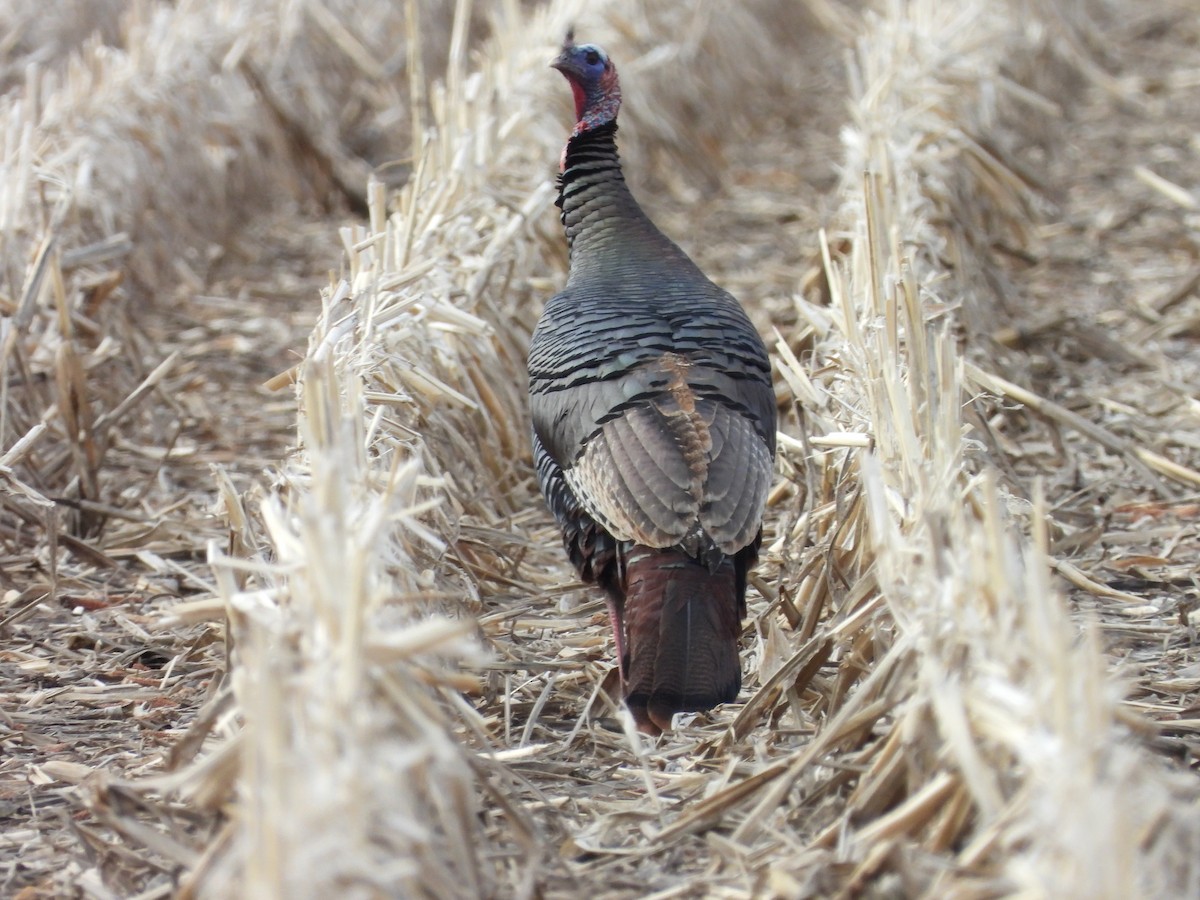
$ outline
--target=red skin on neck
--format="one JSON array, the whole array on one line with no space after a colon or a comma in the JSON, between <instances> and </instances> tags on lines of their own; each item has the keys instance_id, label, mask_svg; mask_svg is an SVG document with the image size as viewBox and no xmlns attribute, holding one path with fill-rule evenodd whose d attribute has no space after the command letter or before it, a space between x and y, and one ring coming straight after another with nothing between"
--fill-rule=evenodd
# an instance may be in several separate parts
<instances>
[{"instance_id":1,"label":"red skin on neck","mask_svg":"<svg viewBox=\"0 0 1200 900\"><path fill-rule=\"evenodd\" d=\"M572 132L572 136L577 136L602 125L615 121L621 102L621 95L616 68L610 64L599 80L599 90L592 93L590 97L584 86L568 73L567 80L571 87L575 104L577 121ZM564 147L560 162L560 172L565 171L566 147Z\"/></svg>"},{"instance_id":2,"label":"red skin on neck","mask_svg":"<svg viewBox=\"0 0 1200 900\"><path fill-rule=\"evenodd\" d=\"M586 101L586 94L580 85L573 80L568 79L574 98L577 121L583 119Z\"/></svg>"}]
</instances>

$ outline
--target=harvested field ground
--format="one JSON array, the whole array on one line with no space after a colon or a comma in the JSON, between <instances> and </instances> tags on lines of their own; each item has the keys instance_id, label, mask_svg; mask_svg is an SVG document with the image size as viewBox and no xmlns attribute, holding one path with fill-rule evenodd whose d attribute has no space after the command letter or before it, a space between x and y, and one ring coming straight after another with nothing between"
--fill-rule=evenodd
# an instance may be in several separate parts
<instances>
[{"instance_id":1,"label":"harvested field ground","mask_svg":"<svg viewBox=\"0 0 1200 900\"><path fill-rule=\"evenodd\" d=\"M0 328L4 405L0 442L0 897L650 896L1200 896L1200 19L1190 3L746 3L726 12L703 2L502 4L498 13L432 2L99 4L12 2L0 17ZM635 735L612 701L612 640L599 597L575 582L528 465L522 363L529 331L567 263L549 185L569 121L568 91L546 64L568 22L612 52L626 88L620 144L631 184L654 219L750 310L777 362L783 444L745 636L743 701L681 722L655 743Z\"/></svg>"}]
</instances>

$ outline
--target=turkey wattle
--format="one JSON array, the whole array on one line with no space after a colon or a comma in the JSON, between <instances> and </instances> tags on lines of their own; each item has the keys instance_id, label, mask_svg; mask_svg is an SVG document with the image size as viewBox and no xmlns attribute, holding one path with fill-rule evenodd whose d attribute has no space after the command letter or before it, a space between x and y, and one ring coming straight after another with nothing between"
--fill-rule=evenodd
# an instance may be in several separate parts
<instances>
[{"instance_id":1,"label":"turkey wattle","mask_svg":"<svg viewBox=\"0 0 1200 900\"><path fill-rule=\"evenodd\" d=\"M765 346L737 300L707 279L685 253L655 227L632 196L623 178L615 141L621 96L616 69L601 47L575 44L569 35L554 65L567 79L574 93L577 121L563 153L558 204L570 249L570 271L565 288L548 302L531 341L529 364L534 459L543 494L563 530L565 546L582 580L604 588L610 609L627 704L643 732L658 734L677 712L704 710L736 698L742 680L738 651L747 572L757 559L763 514L772 477L777 412Z\"/></svg>"}]
</instances>

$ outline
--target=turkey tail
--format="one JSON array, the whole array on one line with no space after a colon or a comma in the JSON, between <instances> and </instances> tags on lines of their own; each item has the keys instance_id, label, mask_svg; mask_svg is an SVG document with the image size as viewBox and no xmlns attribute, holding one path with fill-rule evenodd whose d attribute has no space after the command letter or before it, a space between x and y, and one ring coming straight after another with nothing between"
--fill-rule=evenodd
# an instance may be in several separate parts
<instances>
[{"instance_id":1,"label":"turkey tail","mask_svg":"<svg viewBox=\"0 0 1200 900\"><path fill-rule=\"evenodd\" d=\"M640 728L655 735L670 727L674 712L706 710L736 698L742 681L737 645L741 618L735 561L726 557L715 572L677 549L655 550L635 546L626 560L626 594L624 614L627 635L626 654L623 664L626 681L626 701Z\"/></svg>"}]
</instances>

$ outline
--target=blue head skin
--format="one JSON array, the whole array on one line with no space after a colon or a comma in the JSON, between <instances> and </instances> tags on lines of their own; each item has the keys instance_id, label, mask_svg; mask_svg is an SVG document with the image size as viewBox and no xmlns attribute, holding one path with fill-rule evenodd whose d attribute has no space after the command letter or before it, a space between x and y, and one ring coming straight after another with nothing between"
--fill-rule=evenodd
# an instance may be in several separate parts
<instances>
[{"instance_id":1,"label":"blue head skin","mask_svg":"<svg viewBox=\"0 0 1200 900\"><path fill-rule=\"evenodd\" d=\"M593 44L575 45L572 32L568 32L561 54L550 64L567 78L574 94L577 121L572 134L579 135L600 126L615 122L620 107L621 95L618 77L615 67L604 50Z\"/></svg>"}]
</instances>

